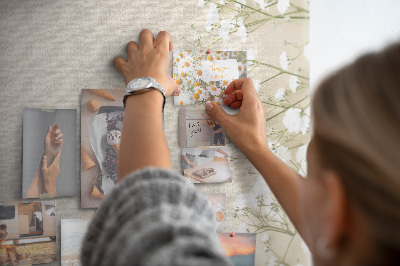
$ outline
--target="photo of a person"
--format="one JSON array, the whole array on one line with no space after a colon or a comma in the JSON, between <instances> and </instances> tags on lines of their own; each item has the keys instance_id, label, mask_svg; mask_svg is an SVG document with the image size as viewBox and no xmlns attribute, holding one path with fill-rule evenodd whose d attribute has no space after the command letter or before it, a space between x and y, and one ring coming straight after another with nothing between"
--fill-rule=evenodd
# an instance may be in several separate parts
<instances>
[{"instance_id":1,"label":"photo of a person","mask_svg":"<svg viewBox=\"0 0 400 266\"><path fill-rule=\"evenodd\" d=\"M213 145L216 146L217 146L219 142L220 147L225 145L225 140L223 134L221 125L214 119L212 118L205 119L203 114L201 114L203 119L203 121L206 125L210 127L211 131L210 133L212 136L214 132L214 141Z\"/></svg>"},{"instance_id":2,"label":"photo of a person","mask_svg":"<svg viewBox=\"0 0 400 266\"><path fill-rule=\"evenodd\" d=\"M182 148L182 168L185 176L195 183L208 183L231 182L229 171L228 158L228 154L225 147L210 147L205 149L195 148Z\"/></svg>"},{"instance_id":3,"label":"photo of a person","mask_svg":"<svg viewBox=\"0 0 400 266\"><path fill-rule=\"evenodd\" d=\"M26 198L39 198L39 196L44 194L47 197L57 197L56 186L56 182L59 175L60 169L59 165L61 153L61 149L63 145L63 134L59 128L60 124L55 124L53 127L49 126L48 130L44 138L44 151L40 162L35 175L26 194Z\"/></svg>"},{"instance_id":4,"label":"photo of a person","mask_svg":"<svg viewBox=\"0 0 400 266\"><path fill-rule=\"evenodd\" d=\"M7 229L7 225L5 224L1 224L0 227L0 250L1 250L6 254L7 258L6 264L7 263L12 263L15 261L24 259L23 258L23 256L18 253L15 246L12 244L2 244L7 241L7 236L8 234Z\"/></svg>"}]
</instances>

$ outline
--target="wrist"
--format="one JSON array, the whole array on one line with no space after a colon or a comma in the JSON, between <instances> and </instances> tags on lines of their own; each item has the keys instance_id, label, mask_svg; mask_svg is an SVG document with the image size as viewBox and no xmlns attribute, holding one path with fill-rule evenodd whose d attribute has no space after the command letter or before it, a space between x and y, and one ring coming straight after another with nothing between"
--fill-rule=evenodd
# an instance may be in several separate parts
<instances>
[{"instance_id":1,"label":"wrist","mask_svg":"<svg viewBox=\"0 0 400 266\"><path fill-rule=\"evenodd\" d=\"M163 104L164 98L162 94L162 93L157 90L154 89L149 91L138 94L134 94L126 97L126 107L130 107L133 106L147 109L151 109L155 108L159 109L160 107L163 108Z\"/></svg>"}]
</instances>

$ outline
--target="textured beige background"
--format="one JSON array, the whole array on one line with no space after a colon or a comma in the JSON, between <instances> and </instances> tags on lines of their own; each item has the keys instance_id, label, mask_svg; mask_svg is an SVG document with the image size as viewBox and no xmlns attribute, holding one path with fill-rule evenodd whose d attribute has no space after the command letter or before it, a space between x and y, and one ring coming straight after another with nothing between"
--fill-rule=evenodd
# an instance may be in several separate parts
<instances>
[{"instance_id":1,"label":"textured beige background","mask_svg":"<svg viewBox=\"0 0 400 266\"><path fill-rule=\"evenodd\" d=\"M203 28L208 8L198 8L197 0L183 1L176 0L162 1L123 1L119 0L107 1L68 1L20 0L12 1L0 0L0 143L0 203L12 200L20 200L22 168L22 111L24 107L38 108L47 107L78 109L78 123L77 134L80 141L80 99L81 89L86 88L112 89L116 85L123 86L123 80L111 64L114 56L125 56L125 46L128 41L137 40L141 29L148 28L156 33L161 30L167 30L174 37L174 48L193 48L182 38L191 32L191 23L196 28ZM217 44L219 50L226 49L245 50L252 49L258 51L258 58L267 58L279 64L280 47L284 39L298 39L303 41L308 39L308 24L293 24L289 32L271 26L248 37L247 43L233 42ZM199 189L206 193L227 193L227 232L235 230L238 224L233 218L233 201L240 193L246 193L253 187L256 180L256 175L249 175L250 164L239 151L229 144L228 153L237 159L230 163L233 179L233 183L203 186ZM177 137L179 107L173 106L171 97L167 102L165 113L165 131L170 148L174 170L180 171L180 150ZM95 210L80 210L80 198L56 198L58 233L57 244L60 249L60 218L91 218ZM263 86L261 96L273 96L277 88L288 81L283 75L269 84L273 90ZM270 76L269 70L258 68L251 75ZM296 244L290 247L295 252L300 248L299 239L295 239ZM279 244L288 240L276 238L270 240ZM76 190L80 192L80 185L78 181ZM77 173L81 166L79 159ZM275 123L279 127L281 120Z\"/></svg>"}]
</instances>

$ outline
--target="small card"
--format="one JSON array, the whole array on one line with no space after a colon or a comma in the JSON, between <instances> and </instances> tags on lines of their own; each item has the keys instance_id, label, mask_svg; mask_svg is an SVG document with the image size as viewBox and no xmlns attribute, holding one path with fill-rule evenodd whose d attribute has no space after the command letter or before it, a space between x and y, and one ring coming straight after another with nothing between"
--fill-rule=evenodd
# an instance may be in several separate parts
<instances>
[{"instance_id":1,"label":"small card","mask_svg":"<svg viewBox=\"0 0 400 266\"><path fill-rule=\"evenodd\" d=\"M219 235L222 248L225 254L231 261L234 266L240 266L244 265L249 266L255 265L256 236L256 233L237 233L233 235L229 233L223 233Z\"/></svg>"},{"instance_id":2,"label":"small card","mask_svg":"<svg viewBox=\"0 0 400 266\"><path fill-rule=\"evenodd\" d=\"M219 122L214 119L205 111L204 107L199 107L192 109L180 109L178 114L179 124L179 145L182 147L196 147L219 146L225 146L225 132Z\"/></svg>"},{"instance_id":3,"label":"small card","mask_svg":"<svg viewBox=\"0 0 400 266\"><path fill-rule=\"evenodd\" d=\"M215 211L217 224L217 232L222 232L225 230L226 220L226 197L225 193L217 193L215 194L209 194L205 196L210 200L210 201Z\"/></svg>"},{"instance_id":4,"label":"small card","mask_svg":"<svg viewBox=\"0 0 400 266\"><path fill-rule=\"evenodd\" d=\"M225 98L224 91L228 84L235 79L243 78L247 77L246 56L246 51L211 51L208 54L206 50L183 50L175 49L173 52L173 76L179 86L180 84L182 91L179 96L174 96L174 105L202 105L210 101L223 105L223 99Z\"/></svg>"}]
</instances>

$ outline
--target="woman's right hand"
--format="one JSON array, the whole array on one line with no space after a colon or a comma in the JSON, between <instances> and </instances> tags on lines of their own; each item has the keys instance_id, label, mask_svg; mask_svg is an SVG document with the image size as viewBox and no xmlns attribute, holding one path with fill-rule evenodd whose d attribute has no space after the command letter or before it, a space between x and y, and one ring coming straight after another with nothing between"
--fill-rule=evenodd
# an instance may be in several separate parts
<instances>
[{"instance_id":1,"label":"woman's right hand","mask_svg":"<svg viewBox=\"0 0 400 266\"><path fill-rule=\"evenodd\" d=\"M210 102L206 104L206 109L209 114L219 122L232 142L246 155L248 153L263 148L268 149L266 129L266 111L259 96L254 88L252 81L248 78L233 80L225 90L226 97L224 100L224 105L230 105L232 109L240 108L239 112L234 115L229 115L217 104Z\"/></svg>"}]
</instances>

